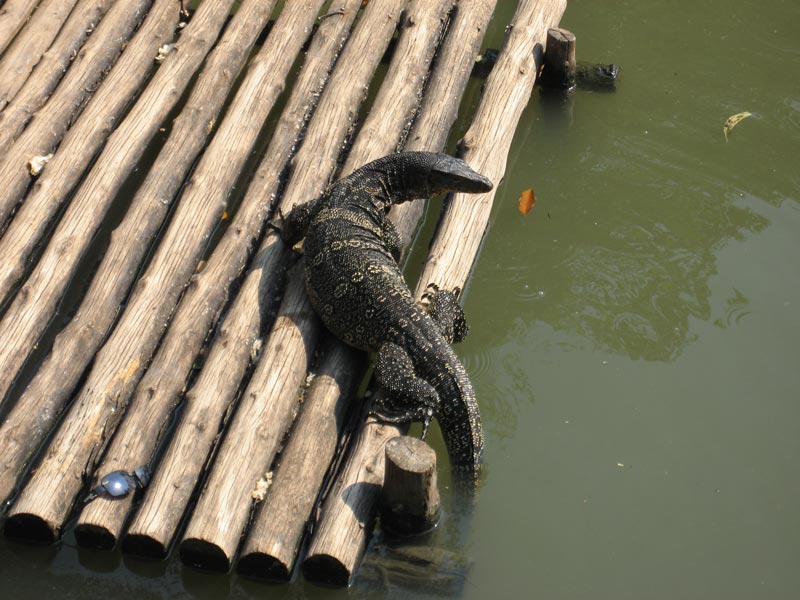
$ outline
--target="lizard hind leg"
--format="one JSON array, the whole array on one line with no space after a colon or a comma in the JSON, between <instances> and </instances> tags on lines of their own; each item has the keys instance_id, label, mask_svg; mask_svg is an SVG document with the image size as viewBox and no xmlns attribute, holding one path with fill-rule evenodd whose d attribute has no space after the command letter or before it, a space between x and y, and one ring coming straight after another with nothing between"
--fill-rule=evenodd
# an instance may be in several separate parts
<instances>
[{"instance_id":1,"label":"lizard hind leg","mask_svg":"<svg viewBox=\"0 0 800 600\"><path fill-rule=\"evenodd\" d=\"M412 362L407 352L397 344L385 342L378 352L375 370L376 381L383 392L375 402L372 413L383 421L394 423L405 423L415 421L423 421L422 440L426 436L429 424L439 405L439 395L431 384L416 375Z\"/></svg>"},{"instance_id":2,"label":"lizard hind leg","mask_svg":"<svg viewBox=\"0 0 800 600\"><path fill-rule=\"evenodd\" d=\"M423 297L427 302L427 312L439 329L442 334L449 343L459 343L468 335L469 329L463 310L458 301L461 289L447 290L442 290L435 284L431 283L427 287Z\"/></svg>"}]
</instances>

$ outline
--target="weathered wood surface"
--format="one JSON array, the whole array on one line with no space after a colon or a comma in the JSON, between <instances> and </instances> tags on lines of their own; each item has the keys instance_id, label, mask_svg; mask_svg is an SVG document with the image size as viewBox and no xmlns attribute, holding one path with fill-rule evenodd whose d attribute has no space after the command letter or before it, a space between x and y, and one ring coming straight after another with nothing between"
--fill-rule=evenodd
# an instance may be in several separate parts
<instances>
[{"instance_id":1,"label":"weathered wood surface","mask_svg":"<svg viewBox=\"0 0 800 600\"><path fill-rule=\"evenodd\" d=\"M385 447L385 474L380 503L381 528L396 534L405 535L421 534L430 530L437 524L440 513L440 497L438 487L436 453L427 443L414 437L400 436L389 440Z\"/></svg>"},{"instance_id":2,"label":"weathered wood surface","mask_svg":"<svg viewBox=\"0 0 800 600\"><path fill-rule=\"evenodd\" d=\"M13 99L0 114L0 147L7 148L17 137L34 112L44 104L63 77L71 63L78 55L87 38L94 32L100 21L112 5L112 0L81 1L72 12L53 43L47 50L33 72ZM125 41L127 36L123 35L120 43ZM123 13L128 7L123 7ZM87 90L93 86L87 85Z\"/></svg>"},{"instance_id":3,"label":"weathered wood surface","mask_svg":"<svg viewBox=\"0 0 800 600\"><path fill-rule=\"evenodd\" d=\"M305 379L321 329L316 314L307 299L302 278L295 276L288 287L277 319L255 371L243 393L215 456L213 465L188 524L180 546L180 556L185 564L226 573L230 568L241 538L247 526L253 502L258 494L262 479L267 477L279 445L291 422L297 409Z\"/></svg>"},{"instance_id":4,"label":"weathered wood surface","mask_svg":"<svg viewBox=\"0 0 800 600\"><path fill-rule=\"evenodd\" d=\"M111 137L97 164L82 185L34 271L20 291L0 324L0 331L14 332L9 339L26 339L45 324L36 324L32 318L45 308L52 312L57 297L103 215L102 205L111 201L124 181L124 175L134 168L167 112L174 106L180 94L212 45L231 8L232 0L201 4L182 34L177 50L169 55L123 123ZM157 308L136 316L133 331L117 327L99 355L88 379L66 419L51 442L55 452L47 452L9 514L5 529L26 523L33 525L16 531L16 535L48 539L58 538L64 521L81 486L84 472L93 470L101 452L124 412L127 399L124 395L141 375L148 357L133 352L135 346L126 336L138 337L143 324L163 327L165 323L148 321L158 312L159 299L154 299ZM159 280L144 277L136 284L140 295L146 295L147 288L158 285ZM0 364L15 363L20 353L3 353ZM72 210L80 211L78 224L66 218ZM195 178L188 188L200 189L205 182ZM195 233L200 223L189 225L188 233ZM122 314L133 322L132 312L127 310ZM160 278L170 271L160 271ZM214 140L222 139L219 131Z\"/></svg>"},{"instance_id":5,"label":"weathered wood surface","mask_svg":"<svg viewBox=\"0 0 800 600\"><path fill-rule=\"evenodd\" d=\"M347 416L351 410L360 411L351 405L356 385L365 366L365 356L351 348L342 352L328 353L316 371L313 381L306 393L289 440L282 454L263 505L255 517L237 563L237 572L252 577L286 581L290 579L305 531L327 471L338 447Z\"/></svg>"},{"instance_id":6,"label":"weathered wood surface","mask_svg":"<svg viewBox=\"0 0 800 600\"><path fill-rule=\"evenodd\" d=\"M191 23L183 30L179 42L166 58L122 123L109 138L102 152L78 189L37 264L19 290L0 323L0 335L15 342L0 346L0 397L4 396L22 364L44 329L88 245L117 194L143 155L148 144L156 134L162 121L172 109L215 40L225 21L234 0L220 0L212 3L205 3L197 10Z\"/></svg>"},{"instance_id":7,"label":"weathered wood surface","mask_svg":"<svg viewBox=\"0 0 800 600\"><path fill-rule=\"evenodd\" d=\"M0 227L4 227L12 212L23 197L31 181L31 175L37 171L34 167L34 157L39 157L38 172L48 164L44 158L52 154L66 131L107 71L118 57L128 39L149 8L152 0L135 0L117 5L111 9L107 19L101 21L96 32L89 38L75 62L54 94L24 131L16 137L26 110L19 114L15 111L16 99L8 108L10 121L3 136L7 144L17 137L0 163L0 177L4 183L0 191ZM0 298L7 299L10 288L19 278L9 280L5 266L0 279ZM27 250L17 262L24 262L31 250ZM10 261L9 265L17 266L15 262Z\"/></svg>"},{"instance_id":8,"label":"weathered wood surface","mask_svg":"<svg viewBox=\"0 0 800 600\"><path fill-rule=\"evenodd\" d=\"M6 0L0 8L0 53L2 53L16 34L25 24L38 3L38 0Z\"/></svg>"},{"instance_id":9,"label":"weathered wood surface","mask_svg":"<svg viewBox=\"0 0 800 600\"><path fill-rule=\"evenodd\" d=\"M262 229L274 200L281 171L300 135L337 55L349 32L359 5L358 0L344 0L331 7L344 9L344 14L323 20L312 41L305 64L265 156L232 223L202 270L187 290L164 340L136 394L150 394L156 401L174 403L178 398L207 332L213 325L227 297L228 290L243 268ZM275 266L260 252L216 336L216 341L193 388L187 396L182 416L140 510L135 517L123 544L123 551L157 556L165 552L179 525L195 483L201 475L215 440L217 428L223 420L248 365L261 346L261 338L269 320L266 293L260 286L261 272ZM345 55L336 64L353 65ZM192 424L197 422L209 424L200 431ZM187 462L186 455L194 458Z\"/></svg>"},{"instance_id":10,"label":"weathered wood surface","mask_svg":"<svg viewBox=\"0 0 800 600\"><path fill-rule=\"evenodd\" d=\"M545 48L544 65L540 85L567 90L575 88L576 66L576 38L574 34L566 29L552 28L548 31Z\"/></svg>"},{"instance_id":11,"label":"weathered wood surface","mask_svg":"<svg viewBox=\"0 0 800 600\"><path fill-rule=\"evenodd\" d=\"M454 2L448 0L434 2L411 2L406 11L406 24L394 53L391 64L368 117L358 135L343 170L344 175L362 164L392 151L400 144L412 115L415 111L433 55L443 32L443 27ZM268 569L273 576L287 576L291 571L308 512L301 510L283 514L282 518L273 520L265 508L256 527L264 533L257 537L253 533L247 547L247 558L243 560L245 571L252 574L266 564L272 564ZM330 353L326 358L326 368L340 381L351 380L350 386L354 386L361 375L358 354L337 344L338 351ZM284 485L302 485L303 497L294 492L295 502L304 502L307 507L314 503L321 480L307 479L297 472L294 479L305 479L300 483L287 476L290 482ZM314 405L330 403L329 388L312 386L306 403ZM319 452L314 458L315 473L321 474L333 457L330 453ZM326 416L303 412L299 415L297 429L301 429L304 418L316 418L324 420ZM332 411L328 416L328 430L336 429L339 421ZM275 482L275 494L284 499L287 495ZM269 512L276 510L279 504L271 502ZM263 534L269 536L261 542ZM271 531L269 522L275 530Z\"/></svg>"},{"instance_id":12,"label":"weathered wood surface","mask_svg":"<svg viewBox=\"0 0 800 600\"><path fill-rule=\"evenodd\" d=\"M516 12L498 61L486 83L479 107L463 142L465 161L497 183L502 179L511 142L522 111L527 103L535 80L534 45L544 41L547 28L558 24L566 5L566 0L523 0ZM383 445L399 433L397 428L368 421L356 436L354 447L326 504L318 531L310 545L304 571L307 577L344 585L349 582L363 552L374 514L375 486L380 486L383 478ZM488 219L495 190L479 196L455 195L443 214L416 290L418 300L429 283L434 282L444 289L464 286L475 259Z\"/></svg>"},{"instance_id":13,"label":"weathered wood surface","mask_svg":"<svg viewBox=\"0 0 800 600\"><path fill-rule=\"evenodd\" d=\"M388 440L406 429L370 420L358 433L351 452L360 458L347 460L347 470L341 473L323 508L323 517L311 541L303 568L307 578L346 586L349 582L364 550L374 516L378 494L383 478L383 447ZM438 150L443 147L450 129L457 116L459 104L495 5L495 0L461 1L439 55L420 110L406 145L408 150ZM421 202L410 202L394 208L391 214L407 245L425 209ZM342 346L333 351L342 352Z\"/></svg>"},{"instance_id":14,"label":"weathered wood surface","mask_svg":"<svg viewBox=\"0 0 800 600\"><path fill-rule=\"evenodd\" d=\"M42 0L26 25L16 36L0 59L0 111L13 99L56 36L78 0Z\"/></svg>"},{"instance_id":15,"label":"weathered wood surface","mask_svg":"<svg viewBox=\"0 0 800 600\"><path fill-rule=\"evenodd\" d=\"M113 471L131 462L149 462L168 419L180 396L180 391L191 369L191 363L185 364L183 371L173 365L168 371L162 370L162 356L171 343L165 341L144 379L133 394L130 409L100 468L101 472ZM263 47L250 66L236 96L252 97L256 89L265 92L277 89L271 78L285 75L298 52L322 4L321 0L293 3L281 13ZM94 532L101 533L99 540L116 541L129 505L118 503L94 504L81 514L75 533L81 532L79 543L92 544ZM185 353L189 339L194 338L197 351L208 331L211 317L219 312L219 307L213 311L207 301L199 305L185 297L181 303L166 340L177 340ZM292 145L299 133L298 126L303 123L304 113L295 113L296 119L286 124L265 160L275 161L271 168L277 167L275 183ZM235 99L221 127L242 122L245 113L256 121L264 121L270 105L252 106L242 105L239 111ZM172 262L187 244L180 236L196 211L187 206L184 223L175 215L169 229L176 228L173 240L179 247L165 246L162 256ZM316 91L336 52L332 47L312 71L314 78L301 83L304 95ZM200 286L199 278L208 274L208 262L201 272L194 275L187 294L195 297L199 286L207 294L216 288L220 306L226 295L217 289L225 284L219 278L211 285ZM240 209L240 214L248 204L263 212L270 199L254 192ZM225 34L238 19L243 23L253 22L253 17L241 13L249 6L242 3ZM187 305L195 304L190 323L181 325L181 314L185 315ZM302 106L297 97L290 101L290 108L299 111L307 108L307 95ZM232 239L241 246L246 246L247 237L240 230ZM239 271L227 261L229 285ZM259 16L262 25L270 11L262 3ZM208 452L196 454L198 470ZM226 144L218 146L222 157L228 157ZM152 343L147 341L143 347L152 353ZM259 31L254 29L249 38L251 43ZM231 225L233 234L242 223ZM210 76L208 85L214 87L214 77ZM203 96L200 92L197 103L203 104ZM225 61L221 58L219 67L225 69ZM207 152L213 152L215 145L213 141ZM191 198L202 199L203 194L196 194ZM238 173L234 168L228 175L234 176ZM168 233L161 246L170 239ZM173 297L180 289L169 292ZM273 63L280 56L281 64ZM190 354L192 361L197 354Z\"/></svg>"},{"instance_id":16,"label":"weathered wood surface","mask_svg":"<svg viewBox=\"0 0 800 600\"><path fill-rule=\"evenodd\" d=\"M0 163L0 170L7 185L0 189L0 212L6 219L13 208L22 201L31 179L28 162L32 155L40 154L49 142L62 141L51 159L44 164L25 200L0 242L7 248L12 244L26 244L28 239L39 240L51 224L53 216L67 199L122 116L156 64L153 59L160 47L172 39L179 11L171 0L155 0L147 16L95 93L91 96L78 121L73 123L61 139L33 127L33 133L23 133L23 140L17 140L20 152L14 152L14 146ZM26 255L21 260L12 255L0 272L0 294L5 299L11 286L23 276ZM59 113L55 103L43 106L37 113L38 121L45 122L53 118L59 135L63 132L63 121L74 115ZM91 66L80 59L77 72L91 73L98 64L102 67L106 59L117 58L114 53L93 57L98 62ZM97 81L92 81L87 90L79 90L78 94L95 89ZM69 75L68 80L79 79L80 75ZM7 237L19 240L15 242L5 241ZM139 0L130 6L140 5Z\"/></svg>"},{"instance_id":17,"label":"weathered wood surface","mask_svg":"<svg viewBox=\"0 0 800 600\"><path fill-rule=\"evenodd\" d=\"M424 10L415 10L417 3L412 3L405 13L408 18L414 18L416 25L403 30L392 64L397 65L407 62L420 65L421 73L416 79L410 78L406 69L390 68L380 92L373 105L365 127L376 121L384 124L375 131L392 132L402 131L404 124L416 103L426 68L435 47L436 36L423 36L431 39L428 45L407 42L408 39L418 40L418 32L430 26L432 21L429 6ZM218 486L207 485L192 516L180 552L187 562L210 568L222 567L231 564L240 533L246 523L240 521L238 528L219 513L224 505L228 514L235 514L233 497L223 496L215 491L229 476L220 475ZM368 81L382 54L382 46L376 43L376 39L385 39L387 44L401 7L384 2L369 5L364 17L372 16L382 25L381 38L375 27L362 22L343 53L342 61L348 57L358 57L362 68L372 66L365 74ZM335 73L315 116L302 148L311 148L314 153L300 151L295 162L295 173L299 173L301 154L307 157L317 158L319 149L315 146L308 146L313 124L323 122L330 128L330 120L316 121L326 114L325 110L330 103L326 98L340 106L343 98L357 106L366 87L356 89L353 95L353 71L344 70L347 80ZM271 365L271 373L289 386L288 394L296 394L293 384L296 366L288 362ZM240 447L231 447L237 451L227 460L217 457L211 476L213 480L218 474L232 471L224 465L236 464L243 459ZM239 519L246 521L252 502L247 496L239 499ZM368 31L373 61L367 61L364 53L358 50ZM383 133L383 141L390 139L389 152L396 146L399 133ZM269 469L275 448L265 447L273 450L272 455L263 455L268 462L260 464L262 471ZM282 425L283 420L277 415L268 430L273 430ZM215 343L206 366L217 360ZM319 336L323 329L320 324L315 323L315 337ZM407 47L414 48L415 52L410 56L400 49ZM227 557L225 561L216 561L217 550ZM390 81L393 93L386 94L385 88ZM330 173L335 162L322 166ZM390 110L398 105L406 109L399 112ZM435 15L435 25L440 28L439 15ZM242 431L238 437L247 439L246 432ZM269 288L261 277L260 286ZM219 358L228 360L229 356L227 352ZM340 142L332 144L334 148L342 147ZM387 15L395 15L394 20L387 19ZM319 177L321 173L317 170L314 176ZM279 428L276 437L283 433ZM369 146L375 145L370 138ZM236 536L231 538L231 529ZM292 348L287 347L285 351L290 352ZM204 563L204 555L209 563ZM286 395L282 389L279 394Z\"/></svg>"},{"instance_id":18,"label":"weathered wood surface","mask_svg":"<svg viewBox=\"0 0 800 600\"><path fill-rule=\"evenodd\" d=\"M70 129L50 165L50 170L43 173L14 223L26 223L21 214L37 202L57 202L67 194L86 166L82 161L88 161L113 128L108 123L114 123L138 85L144 81L153 64L153 57L159 46L172 38L178 15L178 8L173 0L157 0L141 27L76 124ZM30 457L51 429L91 357L81 359L81 350L90 347L95 336L102 338L106 333L96 331L82 320L64 330L72 332L57 338L52 351L0 427L0 495L0 499L7 498ZM14 374L9 374L0 386L5 392L10 387ZM14 261L7 254L5 260ZM1 238L1 248L6 238Z\"/></svg>"}]
</instances>

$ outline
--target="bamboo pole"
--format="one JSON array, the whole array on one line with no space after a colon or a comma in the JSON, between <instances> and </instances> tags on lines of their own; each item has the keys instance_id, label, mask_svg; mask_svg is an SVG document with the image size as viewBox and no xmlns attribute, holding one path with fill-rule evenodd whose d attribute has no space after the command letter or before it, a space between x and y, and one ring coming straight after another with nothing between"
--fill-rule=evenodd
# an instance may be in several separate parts
<instances>
[{"instance_id":1,"label":"bamboo pole","mask_svg":"<svg viewBox=\"0 0 800 600\"><path fill-rule=\"evenodd\" d=\"M10 42L21 28L24 26L37 4L39 0L6 0L0 9L0 55L4 51Z\"/></svg>"},{"instance_id":2,"label":"bamboo pole","mask_svg":"<svg viewBox=\"0 0 800 600\"><path fill-rule=\"evenodd\" d=\"M523 0L518 7L497 63L485 85L484 93L472 124L464 139L465 159L474 168L494 181L500 181L504 172L507 154L522 111L527 103L535 80L534 44L544 42L547 27L557 25L566 5L566 0ZM376 496L375 486L382 485L384 468L383 449L388 440L400 433L395 427L369 421L357 434L352 451L325 505L321 522L309 548L303 572L308 578L344 585L349 582L363 553L374 516ZM420 298L428 283L435 282L444 290L464 286L477 253L480 240L487 224L494 192L475 197L457 194L444 213L425 267L416 289L416 297ZM473 217L468 209L476 203L485 207L478 217ZM471 219L468 223L455 217L467 214ZM452 231L454 235L443 237L442 230ZM457 200L460 212L452 208Z\"/></svg>"},{"instance_id":3,"label":"bamboo pole","mask_svg":"<svg viewBox=\"0 0 800 600\"><path fill-rule=\"evenodd\" d=\"M67 418L52 441L53 452L47 453L11 511L5 528L14 527L16 536L50 540L58 538L69 510L81 486L84 473L91 472L102 450L124 412L130 390L141 375L148 356L138 352L135 341L143 332L164 327L163 297L152 298L149 287L157 290L163 277L168 277L171 270L168 265L151 278L145 277L140 280L123 318L128 327L118 326L98 356L88 379ZM182 36L173 61L166 60L124 123L115 133L104 151L112 163L91 172L81 189L86 197L101 201L116 192L128 165L132 168L144 149L145 141L154 134L163 115L161 111L171 108L223 25L231 6L227 2L202 3ZM59 239L59 231L66 229L67 240L78 246L88 232L82 227L80 233L65 223L65 218L36 268L0 325L1 330L19 307L18 300L32 300L33 294L23 293L28 285L33 289L41 281L46 289L53 289L44 279L63 281L55 268L70 271L67 257L74 259L78 253L72 246L65 249ZM188 192L212 191L216 172L225 171L223 162L210 148L187 187ZM215 222L212 209L212 217L190 219L185 233L203 238L198 221ZM231 141L222 128L215 137L212 146ZM175 228L169 227L164 241L174 249ZM165 261L162 242L150 268ZM130 310L138 298L145 298L145 312ZM97 199L93 193L98 184L111 194ZM221 211L225 196L206 205ZM114 137L136 133L137 140L122 139L116 145ZM250 145L242 144L237 151L246 157ZM70 210L82 207L79 201L70 205ZM185 192L182 204L191 205ZM204 160L215 168L203 169ZM29 321L31 309L23 313ZM235 140L237 129L231 127ZM166 309L167 318L172 306Z\"/></svg>"},{"instance_id":4,"label":"bamboo pole","mask_svg":"<svg viewBox=\"0 0 800 600\"><path fill-rule=\"evenodd\" d=\"M0 346L0 397L5 395L18 371L50 319L63 292L92 237L99 227L108 208L144 153L148 144L156 134L162 121L174 107L223 26L234 0L221 0L200 5L190 24L184 29L176 46L165 59L144 91L121 124L109 138L101 154L77 191L36 266L22 286L0 322L0 336L13 342Z\"/></svg>"},{"instance_id":5,"label":"bamboo pole","mask_svg":"<svg viewBox=\"0 0 800 600\"><path fill-rule=\"evenodd\" d=\"M86 49L80 51L86 40L94 31L113 3L112 0L81 1L74 9L53 43L44 54L29 78L25 82L14 98L0 114L0 147L7 148L14 141L30 119L33 113L43 106L67 71L74 58L80 63L86 55ZM113 33L122 38L117 44L121 45L130 35ZM88 55L87 60L93 61L97 58ZM91 84L83 86L88 90L94 86ZM125 12L128 7L123 5L121 12Z\"/></svg>"},{"instance_id":6,"label":"bamboo pole","mask_svg":"<svg viewBox=\"0 0 800 600\"><path fill-rule=\"evenodd\" d=\"M244 267L268 215L276 192L281 171L303 131L306 121L313 110L336 56L348 35L360 4L359 0L341 0L330 6L330 13L341 7L345 13L322 21L309 48L306 61L265 156L231 225L201 271L187 290L155 358L136 391L135 405L143 395L159 405L175 406L208 330L212 327L227 297L228 290ZM254 289L255 302L238 311L238 297L218 335L227 342L217 350L229 363L209 357L200 376L226 389L221 399L213 393L189 394L178 426L151 485L123 543L123 551L164 557L179 524L195 484L203 470L219 426L242 377L241 372L227 385L234 365L243 364L242 372L260 346L260 337L270 311L263 305L254 312L259 296L259 274L262 268L272 269L258 254L239 296L247 297L246 289ZM237 318L256 320L252 335L243 337L235 322ZM119 509L110 521L118 534L126 513ZM161 428L165 420L163 416L149 427ZM210 425L200 430L190 424L198 421ZM143 449L148 457L155 448L151 445ZM207 387L198 380L195 389ZM214 364L219 364L219 372L212 372Z\"/></svg>"},{"instance_id":7,"label":"bamboo pole","mask_svg":"<svg viewBox=\"0 0 800 600\"><path fill-rule=\"evenodd\" d=\"M281 13L262 48L254 60L221 127L220 133L241 124L246 114L254 120L255 129L267 117L271 103L258 98L257 90L267 93L278 88L273 78L285 76L324 0L293 3ZM202 240L188 242L180 236L202 212L216 214L201 205L209 194L195 193L182 200L157 253L144 277L159 280L158 271L167 265L176 280L151 291L149 301L142 294L128 304L134 310L145 301L145 311L150 312L159 297L167 310L177 302L177 297L203 249ZM137 464L149 462L160 433L173 407L183 380L173 372L169 379L177 388L171 396L155 397L151 388L146 395L135 394L125 420L108 451L100 471L113 471L134 460ZM241 5L226 30L225 37L212 54L207 65L215 67L203 75L202 84L183 112L193 122L195 113L202 112L220 84L219 73L228 71L245 58L267 20L273 3L247 2ZM95 503L82 512L76 530L77 541L83 545L109 547L116 542L128 506L118 503ZM185 140L180 137L163 148L159 165L167 164L167 170ZM213 142L197 169L201 175L208 155L216 150L226 160L233 157L224 137L222 143ZM141 356L149 356L162 331L154 330L138 342ZM232 28L244 28L246 44L239 44L237 60L231 61L226 48L236 42ZM170 185L170 192L156 191L145 193L140 212L144 218L151 197L167 197L181 184L179 180ZM139 234L138 216L132 214L126 236L134 240ZM197 320L190 326L203 338L208 328L199 328ZM137 319L123 317L120 326L128 324L132 330ZM183 174L191 167L192 157L181 164ZM175 275L178 261L185 262L182 274ZM133 394L132 387L119 398L121 403ZM224 177L236 177L237 169L235 164ZM215 223L211 220L204 230L207 237ZM194 126L187 121L185 134L191 135ZM227 91L219 95L216 110L220 107ZM215 118L209 113L202 129ZM227 90L232 83L235 71L229 74ZM221 192L227 182L223 180L216 185ZM121 249L127 248L126 239L120 237ZM112 306L107 306L108 320L113 316ZM118 261L112 260L108 267L116 269ZM280 57L281 63L270 63ZM284 147L292 141L284 140Z\"/></svg>"},{"instance_id":8,"label":"bamboo pole","mask_svg":"<svg viewBox=\"0 0 800 600\"><path fill-rule=\"evenodd\" d=\"M412 2L406 11L407 26L399 40L388 72L367 119L356 140L343 170L346 174L369 160L393 151L400 142L411 116L415 111L432 58L443 32L443 26L453 5L452 0L441 0L437 2ZM307 467L301 470L293 468L283 471L280 479L275 481L273 494L282 499L290 497L305 509L286 511L279 509L284 500L269 500L269 506L259 512L254 525L255 530L248 539L239 568L249 575L284 578L291 573L309 512L318 492L325 471L333 457L333 448L328 453L320 449L304 460ZM338 351L327 354L324 368L331 373L334 380L349 381L349 386L355 386L362 371L359 367L364 356L337 344ZM294 439L308 431L305 421L324 422L325 414L302 410L291 442L301 447L311 442ZM327 406L337 401L329 395L331 390L324 386L312 386L308 393L313 400L304 406ZM340 424L334 410L327 410L328 430L336 430ZM275 519L274 511L279 511L280 517Z\"/></svg>"},{"instance_id":9,"label":"bamboo pole","mask_svg":"<svg viewBox=\"0 0 800 600\"><path fill-rule=\"evenodd\" d=\"M78 0L42 0L36 11L9 46L0 59L0 110L4 109L7 104L12 100L55 37Z\"/></svg>"},{"instance_id":10,"label":"bamboo pole","mask_svg":"<svg viewBox=\"0 0 800 600\"><path fill-rule=\"evenodd\" d=\"M115 255L101 264L102 275L96 276L85 301L74 319L56 339L52 350L28 387L14 405L0 426L0 455L4 456L0 464L0 499L8 498L30 458L51 428L74 389L93 352L107 331L108 325L104 326L98 302L113 304L111 319L115 316L121 301L119 288L129 284L138 264L137 259ZM152 56L159 45L171 38L179 11L173 0L157 0L144 23L110 74L79 122L71 129L64 142L63 153L57 153L54 163L61 157L67 157L71 161L82 155L77 147L88 141L91 136L88 130L103 118L103 110L113 111L107 117L114 121L113 110L119 110L127 98L126 87L144 79L152 63ZM67 180L72 172L59 170L60 164L50 173ZM112 95L114 90L121 92L115 99L108 98L109 102L116 102L116 109L100 101ZM116 271L105 266L118 258L120 262ZM86 320L85 314L97 309L97 319ZM82 349L87 356L80 360ZM101 290L94 292L96 286L102 286ZM117 246L112 243L109 253Z\"/></svg>"},{"instance_id":11,"label":"bamboo pole","mask_svg":"<svg viewBox=\"0 0 800 600\"><path fill-rule=\"evenodd\" d=\"M265 501L255 518L237 563L237 572L252 577L288 581L291 576L305 530L321 486L343 430L350 403L365 362L363 353L347 348L342 352L327 353L306 394L287 445L282 454Z\"/></svg>"}]
</instances>

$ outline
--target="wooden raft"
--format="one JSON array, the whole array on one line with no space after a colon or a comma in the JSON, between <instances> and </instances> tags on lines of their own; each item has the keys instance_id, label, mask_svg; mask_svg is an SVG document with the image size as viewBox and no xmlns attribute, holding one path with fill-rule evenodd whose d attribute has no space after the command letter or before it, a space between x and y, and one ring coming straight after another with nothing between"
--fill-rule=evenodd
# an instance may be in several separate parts
<instances>
[{"instance_id":1,"label":"wooden raft","mask_svg":"<svg viewBox=\"0 0 800 600\"><path fill-rule=\"evenodd\" d=\"M365 372L365 357L327 335L305 297L295 257L266 225L271 214L319 195L332 180L393 151L443 149L497 0L370 0L296 0L274 15L275 0L242 0L232 17L233 0L203 1L189 19L176 0L10 2L0 18L0 137L7 150L0 159L0 302L0 398L0 498L7 501L4 529L8 536L46 542L57 540L73 515L79 544L110 549L121 540L123 552L164 558L175 543L185 564L284 580L292 575L310 518L315 523L302 568L307 578L346 586L358 565L373 524L386 442L401 430L365 419L352 397ZM567 0L521 0L461 148L472 167L500 183L512 137L536 79L538 47L562 16ZM454 196L443 216L416 291L419 298L430 281L444 288L463 287L476 258L495 191L476 197ZM82 503L89 489L105 473L149 463L154 476L142 496ZM65 324L58 319L59 302L86 273L97 234L114 229L75 312ZM390 216L410 241L424 210L424 202L399 206ZM345 428L352 430L350 447L335 477L331 474ZM377 68L393 37L397 39L386 75L376 79ZM370 88L378 89L362 123L357 121ZM321 510L314 510L327 477L331 483ZM302 55L302 67L288 90L292 65ZM282 112L269 119L283 93Z\"/></svg>"}]
</instances>

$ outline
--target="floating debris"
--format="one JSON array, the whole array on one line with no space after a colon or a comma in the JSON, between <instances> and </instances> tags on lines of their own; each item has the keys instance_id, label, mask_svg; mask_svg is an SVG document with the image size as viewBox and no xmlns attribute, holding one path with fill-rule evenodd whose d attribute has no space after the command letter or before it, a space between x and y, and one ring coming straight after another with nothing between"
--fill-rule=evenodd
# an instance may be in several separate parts
<instances>
[{"instance_id":1,"label":"floating debris","mask_svg":"<svg viewBox=\"0 0 800 600\"><path fill-rule=\"evenodd\" d=\"M746 118L752 116L752 113L746 111L738 113L731 116L727 119L723 127L723 133L725 138L726 144L728 140L728 135L731 130L740 122Z\"/></svg>"}]
</instances>

